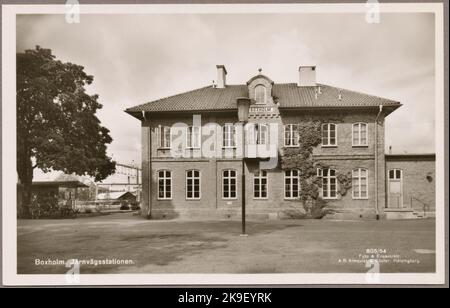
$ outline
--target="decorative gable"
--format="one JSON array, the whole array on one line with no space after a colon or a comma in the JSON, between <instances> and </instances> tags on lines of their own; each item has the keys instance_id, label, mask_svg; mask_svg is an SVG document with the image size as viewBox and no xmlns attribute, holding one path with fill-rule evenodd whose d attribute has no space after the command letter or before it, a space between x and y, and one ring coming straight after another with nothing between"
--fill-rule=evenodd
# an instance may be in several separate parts
<instances>
[{"instance_id":1,"label":"decorative gable","mask_svg":"<svg viewBox=\"0 0 450 308\"><path fill-rule=\"evenodd\" d=\"M248 89L249 97L252 101L252 104L265 105L274 105L274 101L272 95L274 82L266 76L259 74L250 79L247 83Z\"/></svg>"}]
</instances>

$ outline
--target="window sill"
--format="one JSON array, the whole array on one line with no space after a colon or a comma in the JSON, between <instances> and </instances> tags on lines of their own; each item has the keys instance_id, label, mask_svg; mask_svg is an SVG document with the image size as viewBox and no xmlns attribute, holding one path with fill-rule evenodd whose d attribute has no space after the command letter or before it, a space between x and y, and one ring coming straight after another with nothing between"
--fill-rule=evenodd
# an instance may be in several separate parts
<instances>
[{"instance_id":1,"label":"window sill","mask_svg":"<svg viewBox=\"0 0 450 308\"><path fill-rule=\"evenodd\" d=\"M263 198L259 198L253 197L253 200L257 200L266 201L268 200L268 197Z\"/></svg>"},{"instance_id":2,"label":"window sill","mask_svg":"<svg viewBox=\"0 0 450 308\"><path fill-rule=\"evenodd\" d=\"M158 147L157 150L171 150L171 148L169 147Z\"/></svg>"},{"instance_id":3,"label":"window sill","mask_svg":"<svg viewBox=\"0 0 450 308\"><path fill-rule=\"evenodd\" d=\"M158 201L170 201L173 199L171 198L157 198Z\"/></svg>"},{"instance_id":4,"label":"window sill","mask_svg":"<svg viewBox=\"0 0 450 308\"><path fill-rule=\"evenodd\" d=\"M226 198L222 197L222 200L227 201L234 201L238 199L236 198Z\"/></svg>"},{"instance_id":5,"label":"window sill","mask_svg":"<svg viewBox=\"0 0 450 308\"><path fill-rule=\"evenodd\" d=\"M352 145L352 147L357 148L368 148L368 145Z\"/></svg>"},{"instance_id":6,"label":"window sill","mask_svg":"<svg viewBox=\"0 0 450 308\"><path fill-rule=\"evenodd\" d=\"M300 146L298 145L284 145L285 148L297 148Z\"/></svg>"},{"instance_id":7,"label":"window sill","mask_svg":"<svg viewBox=\"0 0 450 308\"><path fill-rule=\"evenodd\" d=\"M336 148L339 146L337 145L321 145L322 148Z\"/></svg>"},{"instance_id":8,"label":"window sill","mask_svg":"<svg viewBox=\"0 0 450 308\"><path fill-rule=\"evenodd\" d=\"M369 198L367 197L359 197L361 198L356 197L352 197L353 200L369 200Z\"/></svg>"}]
</instances>

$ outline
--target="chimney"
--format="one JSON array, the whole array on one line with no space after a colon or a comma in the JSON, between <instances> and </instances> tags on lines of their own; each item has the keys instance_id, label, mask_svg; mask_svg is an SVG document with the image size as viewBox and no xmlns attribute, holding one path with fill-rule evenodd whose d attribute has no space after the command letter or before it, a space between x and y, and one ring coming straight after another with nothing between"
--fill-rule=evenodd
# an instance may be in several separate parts
<instances>
[{"instance_id":1,"label":"chimney","mask_svg":"<svg viewBox=\"0 0 450 308\"><path fill-rule=\"evenodd\" d=\"M316 86L316 67L314 66L300 66L299 69L299 75L298 86L300 87L304 87L308 86L313 87L311 86Z\"/></svg>"},{"instance_id":2,"label":"chimney","mask_svg":"<svg viewBox=\"0 0 450 308\"><path fill-rule=\"evenodd\" d=\"M216 65L217 69L217 88L225 88L226 86L226 77L227 73L226 69L224 65Z\"/></svg>"}]
</instances>

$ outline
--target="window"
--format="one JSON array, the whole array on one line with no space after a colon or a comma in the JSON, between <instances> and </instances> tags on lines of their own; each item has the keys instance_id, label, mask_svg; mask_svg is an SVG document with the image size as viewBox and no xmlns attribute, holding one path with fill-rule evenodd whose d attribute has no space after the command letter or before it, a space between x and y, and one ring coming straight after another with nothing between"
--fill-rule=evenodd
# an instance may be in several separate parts
<instances>
[{"instance_id":1,"label":"window","mask_svg":"<svg viewBox=\"0 0 450 308\"><path fill-rule=\"evenodd\" d=\"M364 199L368 198L368 170L360 168L358 169L354 169L352 172L352 183L353 195L353 199Z\"/></svg>"},{"instance_id":2,"label":"window","mask_svg":"<svg viewBox=\"0 0 450 308\"><path fill-rule=\"evenodd\" d=\"M167 170L161 170L159 171L158 172L158 199L164 200L165 199L171 199L172 197L172 193L171 195L172 189L172 184L171 171Z\"/></svg>"},{"instance_id":3,"label":"window","mask_svg":"<svg viewBox=\"0 0 450 308\"><path fill-rule=\"evenodd\" d=\"M200 184L200 171L196 170L188 170L186 173L186 199L200 199L201 197Z\"/></svg>"},{"instance_id":4,"label":"window","mask_svg":"<svg viewBox=\"0 0 450 308\"><path fill-rule=\"evenodd\" d=\"M285 199L294 199L299 197L300 191L300 175L298 170L292 169L294 170L286 170L284 175L285 181Z\"/></svg>"},{"instance_id":5,"label":"window","mask_svg":"<svg viewBox=\"0 0 450 308\"><path fill-rule=\"evenodd\" d=\"M318 172L318 176L322 178L322 198L327 199L333 199L337 198L337 181L336 172L334 169L330 169L326 168L327 169L319 169Z\"/></svg>"},{"instance_id":6,"label":"window","mask_svg":"<svg viewBox=\"0 0 450 308\"><path fill-rule=\"evenodd\" d=\"M187 148L200 148L201 140L201 132L200 127L196 126L191 126L187 128Z\"/></svg>"},{"instance_id":7,"label":"window","mask_svg":"<svg viewBox=\"0 0 450 308\"><path fill-rule=\"evenodd\" d=\"M268 125L266 124L260 124L258 123L254 125L254 143L259 144L266 144L268 140Z\"/></svg>"},{"instance_id":8,"label":"window","mask_svg":"<svg viewBox=\"0 0 450 308\"><path fill-rule=\"evenodd\" d=\"M170 148L171 146L171 127L169 126L159 126L158 129L158 144L159 148Z\"/></svg>"},{"instance_id":9,"label":"window","mask_svg":"<svg viewBox=\"0 0 450 308\"><path fill-rule=\"evenodd\" d=\"M234 170L224 170L223 173L222 179L223 195L223 199L235 199L236 197L236 180L237 182L236 175L236 171Z\"/></svg>"},{"instance_id":10,"label":"window","mask_svg":"<svg viewBox=\"0 0 450 308\"><path fill-rule=\"evenodd\" d=\"M299 138L298 125L296 124L288 124L284 126L284 146L287 147L295 147L299 145Z\"/></svg>"},{"instance_id":11,"label":"window","mask_svg":"<svg viewBox=\"0 0 450 308\"><path fill-rule=\"evenodd\" d=\"M402 176L402 171L399 169L393 169L389 170L389 179L396 180L400 180Z\"/></svg>"},{"instance_id":12,"label":"window","mask_svg":"<svg viewBox=\"0 0 450 308\"><path fill-rule=\"evenodd\" d=\"M267 171L263 170L261 170L254 174L254 198L257 199L266 199L267 197L267 183L268 185Z\"/></svg>"},{"instance_id":13,"label":"window","mask_svg":"<svg viewBox=\"0 0 450 308\"><path fill-rule=\"evenodd\" d=\"M322 146L335 146L337 145L336 132L336 124L328 123L322 125Z\"/></svg>"},{"instance_id":14,"label":"window","mask_svg":"<svg viewBox=\"0 0 450 308\"><path fill-rule=\"evenodd\" d=\"M236 147L236 129L234 125L232 124L225 124L223 128L223 147L226 148L232 148Z\"/></svg>"},{"instance_id":15,"label":"window","mask_svg":"<svg viewBox=\"0 0 450 308\"><path fill-rule=\"evenodd\" d=\"M368 135L367 124L365 123L354 123L352 127L352 145L355 146L367 146L368 144Z\"/></svg>"},{"instance_id":16,"label":"window","mask_svg":"<svg viewBox=\"0 0 450 308\"><path fill-rule=\"evenodd\" d=\"M255 100L257 104L264 104L266 101L266 88L262 85L257 85L255 88Z\"/></svg>"}]
</instances>

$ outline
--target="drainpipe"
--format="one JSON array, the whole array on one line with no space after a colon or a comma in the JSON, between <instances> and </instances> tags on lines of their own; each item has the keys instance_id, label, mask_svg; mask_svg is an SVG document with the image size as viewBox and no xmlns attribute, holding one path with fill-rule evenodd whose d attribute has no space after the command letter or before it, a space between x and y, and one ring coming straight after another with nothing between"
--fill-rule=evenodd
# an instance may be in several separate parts
<instances>
[{"instance_id":1,"label":"drainpipe","mask_svg":"<svg viewBox=\"0 0 450 308\"><path fill-rule=\"evenodd\" d=\"M149 132L148 153L149 157L148 168L148 202L147 215L147 219L151 218L152 207L151 194L152 172L151 167L152 155L151 150L152 136L152 132L150 122L149 124ZM144 111L142 111L142 113L144 121L147 121L146 115ZM142 192L144 188L142 184ZM142 160L144 159L143 157Z\"/></svg>"},{"instance_id":2,"label":"drainpipe","mask_svg":"<svg viewBox=\"0 0 450 308\"><path fill-rule=\"evenodd\" d=\"M375 120L375 155L374 159L375 165L375 204L376 219L379 220L380 218L379 212L378 197L378 121L379 117L381 114L383 106L379 104L379 111Z\"/></svg>"}]
</instances>

